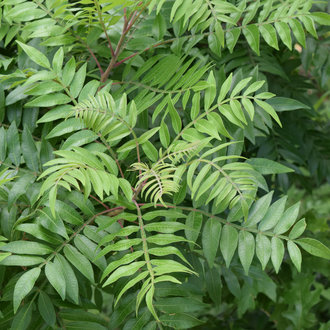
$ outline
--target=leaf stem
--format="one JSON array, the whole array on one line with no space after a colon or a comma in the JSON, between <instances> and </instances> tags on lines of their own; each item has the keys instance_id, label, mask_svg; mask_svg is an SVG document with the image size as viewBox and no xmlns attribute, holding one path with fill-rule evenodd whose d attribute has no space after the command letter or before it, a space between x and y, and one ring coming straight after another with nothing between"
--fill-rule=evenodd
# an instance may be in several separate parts
<instances>
[{"instance_id":1,"label":"leaf stem","mask_svg":"<svg viewBox=\"0 0 330 330\"><path fill-rule=\"evenodd\" d=\"M108 43L109 47L110 48L112 57L116 56L115 55L112 45L111 41L107 32L107 30L104 23L102 16L102 12L100 6L98 2L98 0L94 0L94 2L97 12L99 19L99 21L104 32ZM102 71L101 76L103 73Z\"/></svg>"}]
</instances>

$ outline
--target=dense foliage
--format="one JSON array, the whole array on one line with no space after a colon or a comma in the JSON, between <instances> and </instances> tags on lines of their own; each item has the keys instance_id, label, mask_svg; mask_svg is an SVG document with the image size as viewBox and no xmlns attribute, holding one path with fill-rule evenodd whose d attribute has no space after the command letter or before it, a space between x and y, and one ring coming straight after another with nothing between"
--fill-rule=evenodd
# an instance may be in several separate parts
<instances>
[{"instance_id":1,"label":"dense foliage","mask_svg":"<svg viewBox=\"0 0 330 330\"><path fill-rule=\"evenodd\" d=\"M198 329L303 329L307 328L330 329L329 245L330 183L329 89L330 85L329 19L325 4L308 0L218 0L112 0L2 0L0 4L0 264L0 329Z\"/></svg>"}]
</instances>

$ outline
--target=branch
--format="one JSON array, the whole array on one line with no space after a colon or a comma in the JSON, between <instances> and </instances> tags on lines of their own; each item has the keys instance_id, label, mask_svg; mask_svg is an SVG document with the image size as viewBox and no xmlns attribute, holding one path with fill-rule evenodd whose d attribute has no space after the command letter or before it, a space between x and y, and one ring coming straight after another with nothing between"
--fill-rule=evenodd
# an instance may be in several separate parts
<instances>
[{"instance_id":1,"label":"branch","mask_svg":"<svg viewBox=\"0 0 330 330\"><path fill-rule=\"evenodd\" d=\"M97 0L94 0L95 6L98 14L99 20L100 23L105 34L106 38L108 42L109 48L110 48L112 57L116 56L115 55L112 45L111 41L108 34L103 20L102 15L101 9ZM103 73L104 72L100 73L103 74Z\"/></svg>"}]
</instances>

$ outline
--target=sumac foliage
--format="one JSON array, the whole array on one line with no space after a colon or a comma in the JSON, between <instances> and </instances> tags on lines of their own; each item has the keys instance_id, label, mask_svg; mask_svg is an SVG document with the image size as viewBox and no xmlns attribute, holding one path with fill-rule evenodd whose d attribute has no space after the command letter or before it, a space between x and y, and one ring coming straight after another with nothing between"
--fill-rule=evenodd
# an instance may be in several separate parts
<instances>
[{"instance_id":1,"label":"sumac foliage","mask_svg":"<svg viewBox=\"0 0 330 330\"><path fill-rule=\"evenodd\" d=\"M329 121L329 19L325 4L308 0L257 0L141 0L2 0L0 6L0 287L0 329L166 329L273 328L279 329L328 328L329 310L329 199L330 158Z\"/></svg>"}]
</instances>

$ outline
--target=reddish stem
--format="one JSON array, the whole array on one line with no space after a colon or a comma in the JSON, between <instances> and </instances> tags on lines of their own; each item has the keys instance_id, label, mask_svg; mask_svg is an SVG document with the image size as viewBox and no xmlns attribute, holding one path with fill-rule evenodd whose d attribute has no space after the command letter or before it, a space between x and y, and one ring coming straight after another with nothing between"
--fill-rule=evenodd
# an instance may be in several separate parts
<instances>
[{"instance_id":1,"label":"reddish stem","mask_svg":"<svg viewBox=\"0 0 330 330\"><path fill-rule=\"evenodd\" d=\"M99 62L94 53L88 45L86 43L86 46L89 52L95 61L97 66L99 70L101 75L104 73L102 68Z\"/></svg>"},{"instance_id":2,"label":"reddish stem","mask_svg":"<svg viewBox=\"0 0 330 330\"><path fill-rule=\"evenodd\" d=\"M149 50L157 47L164 44L168 43L173 42L173 39L168 39L170 40L163 41L149 47L148 47L141 51L130 55L127 57L117 62L114 66L115 67L116 67L130 59Z\"/></svg>"},{"instance_id":3,"label":"reddish stem","mask_svg":"<svg viewBox=\"0 0 330 330\"><path fill-rule=\"evenodd\" d=\"M89 196L95 200L105 208L108 210L109 210L109 207L97 198L95 196L91 195Z\"/></svg>"}]
</instances>

